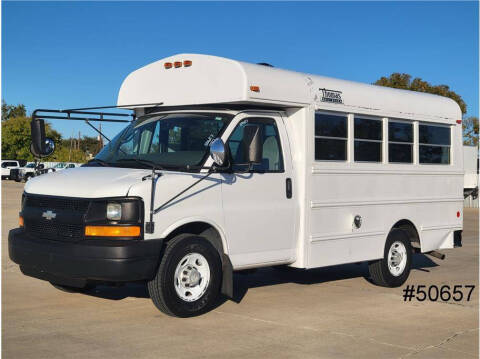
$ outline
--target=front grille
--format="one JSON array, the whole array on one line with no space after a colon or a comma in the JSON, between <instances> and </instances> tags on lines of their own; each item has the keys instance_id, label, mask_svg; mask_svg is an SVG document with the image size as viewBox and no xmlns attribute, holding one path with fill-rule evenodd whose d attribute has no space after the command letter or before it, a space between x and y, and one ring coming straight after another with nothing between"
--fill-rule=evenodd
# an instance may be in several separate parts
<instances>
[{"instance_id":1,"label":"front grille","mask_svg":"<svg viewBox=\"0 0 480 359\"><path fill-rule=\"evenodd\" d=\"M88 200L54 197L41 196L37 196L27 195L25 205L27 207L39 208L52 210L57 211L68 211L81 212L82 214L86 213L89 204Z\"/></svg>"},{"instance_id":2,"label":"front grille","mask_svg":"<svg viewBox=\"0 0 480 359\"><path fill-rule=\"evenodd\" d=\"M37 238L70 242L75 242L83 238L83 224L72 224L58 223L54 221L50 220L30 220L25 222L25 228L26 232Z\"/></svg>"},{"instance_id":3,"label":"front grille","mask_svg":"<svg viewBox=\"0 0 480 359\"><path fill-rule=\"evenodd\" d=\"M57 197L41 196L25 194L23 210L26 214L24 218L24 227L26 232L36 238L68 242L75 242L84 239L84 229L83 218L87 211L89 204L89 200L64 197ZM48 219L43 216L47 212L54 212L56 217Z\"/></svg>"}]
</instances>

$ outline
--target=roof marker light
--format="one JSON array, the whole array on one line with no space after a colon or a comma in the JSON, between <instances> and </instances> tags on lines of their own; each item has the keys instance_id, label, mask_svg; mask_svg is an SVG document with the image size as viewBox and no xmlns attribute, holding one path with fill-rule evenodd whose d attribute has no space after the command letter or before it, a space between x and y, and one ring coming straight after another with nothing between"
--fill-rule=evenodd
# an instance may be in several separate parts
<instances>
[{"instance_id":1,"label":"roof marker light","mask_svg":"<svg viewBox=\"0 0 480 359\"><path fill-rule=\"evenodd\" d=\"M186 67L190 67L192 65L192 61L190 60L184 60L183 62L183 66Z\"/></svg>"},{"instance_id":2,"label":"roof marker light","mask_svg":"<svg viewBox=\"0 0 480 359\"><path fill-rule=\"evenodd\" d=\"M457 125L458 124L462 124L462 120L456 120Z\"/></svg>"},{"instance_id":3,"label":"roof marker light","mask_svg":"<svg viewBox=\"0 0 480 359\"><path fill-rule=\"evenodd\" d=\"M260 87L258 86L250 86L250 90L254 92L260 92Z\"/></svg>"},{"instance_id":4,"label":"roof marker light","mask_svg":"<svg viewBox=\"0 0 480 359\"><path fill-rule=\"evenodd\" d=\"M173 67L171 66L173 66L171 62L168 62L164 63L164 65L165 69L169 69Z\"/></svg>"},{"instance_id":5,"label":"roof marker light","mask_svg":"<svg viewBox=\"0 0 480 359\"><path fill-rule=\"evenodd\" d=\"M177 68L181 67L182 66L182 62L180 61L175 61L174 63L174 67Z\"/></svg>"}]
</instances>

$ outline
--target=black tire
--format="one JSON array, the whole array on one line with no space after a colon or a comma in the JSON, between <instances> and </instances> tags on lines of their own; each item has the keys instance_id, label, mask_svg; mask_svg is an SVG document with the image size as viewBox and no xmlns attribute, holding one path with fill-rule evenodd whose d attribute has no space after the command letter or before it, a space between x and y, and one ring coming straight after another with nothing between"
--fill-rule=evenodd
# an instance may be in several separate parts
<instances>
[{"instance_id":1,"label":"black tire","mask_svg":"<svg viewBox=\"0 0 480 359\"><path fill-rule=\"evenodd\" d=\"M377 285L387 287L398 287L405 283L410 273L412 258L412 247L407 233L400 229L393 229L389 234L386 241L384 252L384 258L379 260L369 262L369 270L372 281ZM406 248L406 265L402 272L396 276L391 273L388 266L388 255L391 247L395 242L400 242Z\"/></svg>"},{"instance_id":2,"label":"black tire","mask_svg":"<svg viewBox=\"0 0 480 359\"><path fill-rule=\"evenodd\" d=\"M168 242L162 256L156 276L148 283L148 291L153 302L158 309L167 315L181 317L190 317L202 314L213 308L219 299L222 279L222 269L221 260L219 254L212 244L202 237L188 234L183 234L174 238ZM204 293L195 301L185 301L177 294L174 283L175 273L177 266L184 257L192 253L199 253L207 260L210 270L210 279Z\"/></svg>"},{"instance_id":3,"label":"black tire","mask_svg":"<svg viewBox=\"0 0 480 359\"><path fill-rule=\"evenodd\" d=\"M95 285L89 284L88 284L84 287L74 287L63 285L58 284L51 282L49 283L55 288L61 291L69 293L80 293L85 292L91 290L95 288Z\"/></svg>"}]
</instances>

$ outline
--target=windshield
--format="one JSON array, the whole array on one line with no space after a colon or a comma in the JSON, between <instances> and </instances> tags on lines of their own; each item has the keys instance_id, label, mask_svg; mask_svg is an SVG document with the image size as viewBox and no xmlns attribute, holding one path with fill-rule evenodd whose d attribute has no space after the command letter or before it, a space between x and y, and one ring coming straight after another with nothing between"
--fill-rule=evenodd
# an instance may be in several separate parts
<instances>
[{"instance_id":1,"label":"windshield","mask_svg":"<svg viewBox=\"0 0 480 359\"><path fill-rule=\"evenodd\" d=\"M24 167L29 168L34 168L35 164L33 163L29 163L31 164L28 164Z\"/></svg>"},{"instance_id":2,"label":"windshield","mask_svg":"<svg viewBox=\"0 0 480 359\"><path fill-rule=\"evenodd\" d=\"M130 160L135 159L139 160L150 161L163 167L176 167L197 166L201 165L207 156L210 142L221 134L230 121L232 116L227 114L191 113L175 113L177 114L149 115L141 117L127 127L99 152L95 159L105 162L113 166L121 166L138 167L143 165Z\"/></svg>"}]
</instances>

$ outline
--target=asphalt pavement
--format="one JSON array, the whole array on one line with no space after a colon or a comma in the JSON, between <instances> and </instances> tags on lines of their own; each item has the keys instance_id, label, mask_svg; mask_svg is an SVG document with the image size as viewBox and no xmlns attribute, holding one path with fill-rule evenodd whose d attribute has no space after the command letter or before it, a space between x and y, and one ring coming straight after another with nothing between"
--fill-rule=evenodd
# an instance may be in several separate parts
<instances>
[{"instance_id":1,"label":"asphalt pavement","mask_svg":"<svg viewBox=\"0 0 480 359\"><path fill-rule=\"evenodd\" d=\"M186 319L168 317L154 308L144 285L133 284L118 288L101 286L85 294L61 292L46 282L22 275L17 265L8 258L7 242L8 230L17 226L23 184L2 180L2 352L3 358L223 358L478 358L479 337L478 284L479 257L478 209L464 209L463 248L442 251L447 257L444 261L422 255L414 255L414 267L406 284L398 289L376 287L368 281L368 270L366 264L351 264L307 271L297 270L282 272L271 269L263 269L249 275L235 274L236 301L226 301L211 312L199 317ZM403 290L407 284L417 286L476 285L470 300L454 301L403 301Z\"/></svg>"}]
</instances>

